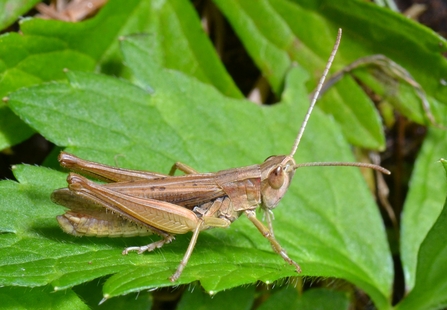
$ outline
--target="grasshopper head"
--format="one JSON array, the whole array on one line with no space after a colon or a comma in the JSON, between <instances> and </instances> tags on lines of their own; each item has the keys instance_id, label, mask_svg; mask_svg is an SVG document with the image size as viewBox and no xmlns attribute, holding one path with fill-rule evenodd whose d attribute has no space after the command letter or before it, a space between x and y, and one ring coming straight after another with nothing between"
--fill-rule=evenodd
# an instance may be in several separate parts
<instances>
[{"instance_id":1,"label":"grasshopper head","mask_svg":"<svg viewBox=\"0 0 447 310\"><path fill-rule=\"evenodd\" d=\"M269 210L274 209L288 189L296 168L295 169L296 163L292 156L285 155L281 155L277 156L271 156L267 158L261 166L261 186L262 206Z\"/></svg>"}]
</instances>

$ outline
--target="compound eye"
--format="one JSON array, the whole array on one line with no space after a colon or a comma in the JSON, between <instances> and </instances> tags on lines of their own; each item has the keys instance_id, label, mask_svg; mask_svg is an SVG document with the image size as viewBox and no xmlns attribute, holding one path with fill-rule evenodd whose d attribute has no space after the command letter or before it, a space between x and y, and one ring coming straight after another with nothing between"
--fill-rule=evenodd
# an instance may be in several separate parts
<instances>
[{"instance_id":1,"label":"compound eye","mask_svg":"<svg viewBox=\"0 0 447 310\"><path fill-rule=\"evenodd\" d=\"M278 189L284 184L285 178L285 174L282 168L283 167L278 167L271 172L270 173L268 177L268 182L270 186L274 189Z\"/></svg>"}]
</instances>

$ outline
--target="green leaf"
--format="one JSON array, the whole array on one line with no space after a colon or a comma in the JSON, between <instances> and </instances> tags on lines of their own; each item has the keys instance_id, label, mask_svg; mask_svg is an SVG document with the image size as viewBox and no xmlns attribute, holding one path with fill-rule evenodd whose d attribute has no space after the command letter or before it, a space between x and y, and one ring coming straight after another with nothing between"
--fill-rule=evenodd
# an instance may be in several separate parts
<instances>
[{"instance_id":1,"label":"green leaf","mask_svg":"<svg viewBox=\"0 0 447 310\"><path fill-rule=\"evenodd\" d=\"M447 174L447 162L443 157L442 159L441 157L440 162L443 166L446 171Z\"/></svg>"},{"instance_id":2,"label":"green leaf","mask_svg":"<svg viewBox=\"0 0 447 310\"><path fill-rule=\"evenodd\" d=\"M396 309L440 309L447 307L447 297L445 293L447 288L447 280L445 276L447 273L447 235L445 229L447 225L447 203L445 203L440 215L420 245L417 261L417 267L415 277L415 283L413 288L409 294ZM447 166L445 160L441 160L445 171ZM446 183L444 175L442 181L438 180L439 183ZM440 171L442 167L437 166Z\"/></svg>"},{"instance_id":3,"label":"green leaf","mask_svg":"<svg viewBox=\"0 0 447 310\"><path fill-rule=\"evenodd\" d=\"M259 310L282 309L300 309L304 310L309 309L349 309L349 300L347 295L343 293L326 289L313 289L306 291L300 295L296 288L291 287L287 287L275 293L264 303L258 308Z\"/></svg>"},{"instance_id":4,"label":"green leaf","mask_svg":"<svg viewBox=\"0 0 447 310\"><path fill-rule=\"evenodd\" d=\"M224 310L230 309L235 310L248 310L253 308L255 293L255 288L253 285L248 287L240 287L225 291L213 296L211 296L202 291L200 287L193 287L192 292L186 292L182 297L177 309L180 310L203 310L207 309Z\"/></svg>"},{"instance_id":5,"label":"green leaf","mask_svg":"<svg viewBox=\"0 0 447 310\"><path fill-rule=\"evenodd\" d=\"M9 33L0 37L0 74L2 81L0 84L0 97L6 96L10 92L24 86L34 85L42 81L47 81L55 79L61 79L64 77L63 68L69 68L79 70L92 70L94 66L93 60L86 55L81 54L68 48L65 43L58 39L35 36L20 35L16 33ZM5 104L0 103L0 150L22 141L29 137L33 132L30 128L23 123L17 116L13 114Z\"/></svg>"},{"instance_id":6,"label":"green leaf","mask_svg":"<svg viewBox=\"0 0 447 310\"><path fill-rule=\"evenodd\" d=\"M32 289L19 287L4 287L0 288L0 298L2 301L2 309L8 310L11 309L18 310L22 309L26 310L33 309L59 309L63 310L80 309L89 309L73 291L69 290L62 292L53 292L51 287L42 287Z\"/></svg>"},{"instance_id":7,"label":"green leaf","mask_svg":"<svg viewBox=\"0 0 447 310\"><path fill-rule=\"evenodd\" d=\"M148 32L157 44L163 58L163 67L179 70L196 77L200 80L216 87L223 93L231 97L241 97L240 93L226 72L215 51L201 27L200 21L193 7L189 2L181 0L162 1L156 2L152 1L132 0L124 2L117 0L110 0L95 18L79 24L65 23L50 21L54 24L48 24L44 21L36 19L22 24L22 32L31 35L37 35L60 39L73 49L98 61L96 66L100 66L100 71L116 76L121 75L128 76L129 72L123 72L124 68L118 48L118 40L121 36L135 33ZM182 50L182 57L178 57L177 51ZM84 35L89 32L89 36Z\"/></svg>"},{"instance_id":8,"label":"green leaf","mask_svg":"<svg viewBox=\"0 0 447 310\"><path fill-rule=\"evenodd\" d=\"M215 87L222 93L230 97L241 98L242 94L226 71L209 39L206 35L203 29L198 16L192 5L189 1L177 0L171 1L152 2L149 9L150 11L150 33L152 37L154 52L158 52L161 62L159 64L165 68L173 69L195 77L199 80Z\"/></svg>"},{"instance_id":9,"label":"green leaf","mask_svg":"<svg viewBox=\"0 0 447 310\"><path fill-rule=\"evenodd\" d=\"M167 173L174 161L182 161L201 171L213 171L258 163L268 156L288 152L308 105L304 83L306 75L300 67L291 70L282 102L272 107L261 108L245 100L229 99L212 87L173 70L158 70L156 77L149 70L154 67L148 48L153 44L149 37L137 36L122 41L126 62L139 80L137 84L150 86L152 93L121 80L79 72L68 72L69 83L52 83L18 91L10 97L10 107L31 126L55 144L69 146L67 150L87 159L126 167ZM300 168L284 200L275 212L275 236L293 258L302 265L303 275L345 278L359 286L369 294L379 308L387 308L393 274L392 263L380 214L358 170L354 168L322 168ZM147 244L148 238L119 239L73 238L58 231L54 215L62 213L61 207L53 206L54 212L46 218L45 225L52 235L39 236L45 252L32 259L32 265L43 264L45 273L31 277L23 275L21 285L32 285L37 277L42 282L49 281L59 290L100 276L115 273L104 284L104 296L108 298L141 290L172 285L167 278L172 274L182 257L189 241L189 235L177 236L176 241L152 253L143 255L131 254L123 257L120 253L125 246ZM283 277L296 275L294 268L286 264L246 218L242 217L227 230L216 229L201 233L190 261L177 284L199 280L206 291L215 292L260 280L269 283ZM335 123L316 110L312 116L297 155L297 161L353 161L351 151ZM50 180L54 188L66 186L61 173L48 176L37 174L31 176L21 170L15 172L20 188L25 181L36 186ZM7 250L13 243L22 264L30 264L25 255L34 239L18 234L5 234ZM27 212L22 202L15 217L22 218ZM41 197L49 197L51 189L39 190ZM45 256L50 244L53 252L50 261ZM47 208L52 207L48 199L41 203ZM14 194L20 196L28 191L24 189ZM12 271L9 265L2 278ZM13 242L17 238L23 238L22 244ZM9 231L18 231L14 225Z\"/></svg>"},{"instance_id":10,"label":"green leaf","mask_svg":"<svg viewBox=\"0 0 447 310\"><path fill-rule=\"evenodd\" d=\"M39 0L0 0L0 29L2 30L6 28L15 22L20 16L25 14L39 2Z\"/></svg>"},{"instance_id":11,"label":"green leaf","mask_svg":"<svg viewBox=\"0 0 447 310\"><path fill-rule=\"evenodd\" d=\"M94 309L109 310L107 309L116 310L141 309L152 309L153 299L152 292L147 291L143 291L114 298L112 302L100 303L101 297L102 285L105 279L101 278L73 287L73 291L88 305L89 309L96 310Z\"/></svg>"},{"instance_id":12,"label":"green leaf","mask_svg":"<svg viewBox=\"0 0 447 310\"><path fill-rule=\"evenodd\" d=\"M27 19L20 23L22 34L8 33L0 37L0 77L3 81L0 85L0 98L21 87L34 85L44 81L61 80L65 78L63 69L86 71L99 71L118 76L129 76L122 63L118 48L119 37L138 32L152 32L158 43L166 67L180 70L197 77L201 80L215 86L224 94L234 97L242 96L226 72L208 39L200 27L200 22L190 3L180 0L158 3L139 0L120 1L112 0L93 18L81 23L69 23L51 20ZM26 126L4 105L0 105L0 150L22 141L31 135L32 131ZM176 57L172 53L174 45L183 48L182 57Z\"/></svg>"},{"instance_id":13,"label":"green leaf","mask_svg":"<svg viewBox=\"0 0 447 310\"><path fill-rule=\"evenodd\" d=\"M444 181L445 177L438 160L447 154L447 148L445 142L447 138L447 131L434 128L430 128L417 159L410 182L411 185L405 203L401 223L401 243L400 247L407 291L410 291L414 286L416 282L416 270L418 263L418 255L422 244L428 233L432 228L442 210L447 192L447 185Z\"/></svg>"},{"instance_id":14,"label":"green leaf","mask_svg":"<svg viewBox=\"0 0 447 310\"><path fill-rule=\"evenodd\" d=\"M421 98L415 97L416 89L402 80L402 76L397 79L387 75L372 66L369 68L362 68L354 70L353 74L375 93L382 98L380 104L390 103L391 113L392 113L391 118L393 121L388 124L387 121L387 115L380 106L382 116L387 127L391 127L394 121L394 110L398 110L405 117L417 123L422 124L427 123L428 116L424 111L424 110ZM435 103L435 99L431 98L431 102ZM408 78L408 76L403 77Z\"/></svg>"}]
</instances>

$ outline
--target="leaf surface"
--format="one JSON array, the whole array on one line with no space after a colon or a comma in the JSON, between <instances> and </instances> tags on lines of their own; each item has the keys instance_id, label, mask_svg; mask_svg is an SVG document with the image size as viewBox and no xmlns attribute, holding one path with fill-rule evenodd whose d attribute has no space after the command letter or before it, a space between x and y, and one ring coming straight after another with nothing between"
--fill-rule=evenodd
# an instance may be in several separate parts
<instances>
[{"instance_id":1,"label":"leaf surface","mask_svg":"<svg viewBox=\"0 0 447 310\"><path fill-rule=\"evenodd\" d=\"M272 154L288 153L308 104L304 84L307 74L300 68L291 69L282 102L272 107L258 107L247 101L225 97L214 88L176 71L167 70L152 60L151 37L134 36L122 42L126 61L144 89L124 81L99 75L77 72L68 72L69 83L56 83L38 86L18 91L11 96L10 105L13 110L49 140L84 158L110 164L116 162L121 167L143 169L167 173L174 161L182 161L200 171L213 171L258 163ZM387 308L393 275L391 259L380 215L358 170L354 168L321 168L300 168L287 194L275 212L275 235L293 259L301 264L304 275L345 278L359 286L371 296L379 308ZM121 256L121 251L126 246L146 244L149 238L116 239L76 238L65 235L57 226L54 216L63 212L63 208L53 205L49 200L52 189L65 186L65 174L41 168L21 166L14 172L20 183L3 181L2 186L28 187L16 193L23 201L31 190L40 196L42 201L24 201L19 209L9 202L17 217L22 219L28 208L49 210L39 228L49 233L31 235L55 252L50 260L45 249L33 256L24 255L33 241L29 231L19 231L15 224L4 223L10 233L1 235L7 240L6 247L14 247L16 254L5 267L4 276L12 272L12 265L31 264L44 266L45 273L21 277L21 285L50 283L60 290L105 275L115 273L104 284L104 294L107 298L145 289L172 285L168 279L181 259L188 244L189 235L177 236L176 241L151 254ZM227 229L214 229L201 234L190 261L178 283L187 283L198 280L207 291L215 292L260 280L269 283L283 277L296 275L294 269L282 260L246 218L242 217ZM297 155L297 162L316 161L353 161L352 154L337 125L317 109L312 116ZM19 226L29 227L23 220Z\"/></svg>"}]
</instances>

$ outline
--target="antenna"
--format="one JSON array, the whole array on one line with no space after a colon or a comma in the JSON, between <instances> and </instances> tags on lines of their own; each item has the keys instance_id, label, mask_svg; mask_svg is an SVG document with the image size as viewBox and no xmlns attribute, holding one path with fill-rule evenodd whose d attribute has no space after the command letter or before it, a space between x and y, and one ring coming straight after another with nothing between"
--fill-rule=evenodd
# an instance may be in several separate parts
<instances>
[{"instance_id":1,"label":"antenna","mask_svg":"<svg viewBox=\"0 0 447 310\"><path fill-rule=\"evenodd\" d=\"M342 30L343 29L339 28L337 38L330 56L325 68L323 74L320 79L318 85L305 116L302 124L291 151L290 156L293 157L296 152L301 140L308 122L310 116L318 98L326 77L335 57L341 40Z\"/></svg>"},{"instance_id":2,"label":"antenna","mask_svg":"<svg viewBox=\"0 0 447 310\"><path fill-rule=\"evenodd\" d=\"M296 169L302 167L324 166L340 166L359 167L368 168L376 170L384 174L389 175L392 173L388 170L378 165L368 163L354 162L309 162L307 163L303 163L294 165L293 168Z\"/></svg>"},{"instance_id":3,"label":"antenna","mask_svg":"<svg viewBox=\"0 0 447 310\"><path fill-rule=\"evenodd\" d=\"M332 51L325 68L323 73L319 81L315 92L312 98L311 103L307 111L302 124L291 151L290 156L294 157L303 135L309 119L320 93L329 70L332 64L336 54L341 40L342 30L343 29L339 28L337 38ZM301 167L320 166L342 166L361 167L373 169L388 175L392 173L388 170L378 165L366 163L352 162L354 163L342 162L312 162L310 163L295 164L293 168L294 170Z\"/></svg>"}]
</instances>

